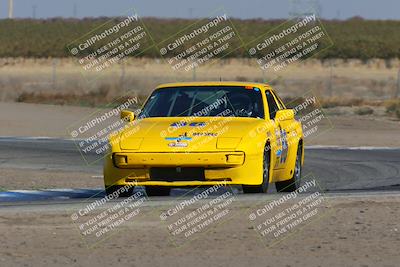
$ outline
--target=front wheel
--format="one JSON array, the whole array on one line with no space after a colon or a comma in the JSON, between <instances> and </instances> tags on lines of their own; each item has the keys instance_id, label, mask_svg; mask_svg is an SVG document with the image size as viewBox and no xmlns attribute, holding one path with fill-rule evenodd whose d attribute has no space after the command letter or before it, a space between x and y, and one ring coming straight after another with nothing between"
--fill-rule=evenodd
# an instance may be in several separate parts
<instances>
[{"instance_id":1,"label":"front wheel","mask_svg":"<svg viewBox=\"0 0 400 267\"><path fill-rule=\"evenodd\" d=\"M270 160L270 156L269 151L265 150L264 148L263 163L263 174L262 181L261 185L255 185L257 186L251 185L243 185L242 188L244 193L266 193L268 190L269 182L269 178L270 170L269 172Z\"/></svg>"},{"instance_id":2,"label":"front wheel","mask_svg":"<svg viewBox=\"0 0 400 267\"><path fill-rule=\"evenodd\" d=\"M301 163L302 153L302 148L300 144L298 147L295 164L294 171L292 178L288 180L274 183L278 192L292 192L296 190L300 187L301 181L302 167Z\"/></svg>"}]
</instances>

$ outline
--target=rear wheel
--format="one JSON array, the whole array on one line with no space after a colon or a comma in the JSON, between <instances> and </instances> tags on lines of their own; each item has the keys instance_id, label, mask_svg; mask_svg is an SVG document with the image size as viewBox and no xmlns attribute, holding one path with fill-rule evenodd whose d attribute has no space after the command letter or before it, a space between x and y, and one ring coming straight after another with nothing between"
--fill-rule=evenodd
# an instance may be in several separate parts
<instances>
[{"instance_id":1,"label":"rear wheel","mask_svg":"<svg viewBox=\"0 0 400 267\"><path fill-rule=\"evenodd\" d=\"M146 186L145 188L147 196L169 196L171 189L170 187L166 187L150 186Z\"/></svg>"},{"instance_id":2,"label":"rear wheel","mask_svg":"<svg viewBox=\"0 0 400 267\"><path fill-rule=\"evenodd\" d=\"M265 193L268 191L269 181L269 175L270 171L269 170L270 162L270 158L269 149L267 152L264 148L263 165L263 175L262 184L258 185L244 185L242 186L244 194L245 193Z\"/></svg>"},{"instance_id":3,"label":"rear wheel","mask_svg":"<svg viewBox=\"0 0 400 267\"><path fill-rule=\"evenodd\" d=\"M111 196L111 194L114 198L123 197L130 197L132 194L135 186L127 187L119 185L112 185L114 186L109 186L105 188L106 194L107 196Z\"/></svg>"},{"instance_id":4,"label":"rear wheel","mask_svg":"<svg viewBox=\"0 0 400 267\"><path fill-rule=\"evenodd\" d=\"M294 171L292 178L288 180L274 183L278 192L292 192L296 190L300 187L301 181L302 167L301 163L302 153L302 148L301 143L298 147L295 164Z\"/></svg>"}]
</instances>

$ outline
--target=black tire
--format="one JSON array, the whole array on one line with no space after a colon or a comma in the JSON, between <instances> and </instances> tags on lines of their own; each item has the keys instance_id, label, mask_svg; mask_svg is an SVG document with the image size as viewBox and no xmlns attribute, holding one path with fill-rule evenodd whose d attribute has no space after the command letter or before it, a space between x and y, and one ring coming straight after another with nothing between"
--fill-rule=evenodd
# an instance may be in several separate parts
<instances>
[{"instance_id":1,"label":"black tire","mask_svg":"<svg viewBox=\"0 0 400 267\"><path fill-rule=\"evenodd\" d=\"M247 194L248 193L266 193L268 190L269 183L270 167L270 155L269 150L265 149L264 148L263 165L263 180L261 184L259 185L242 185L243 193Z\"/></svg>"},{"instance_id":2,"label":"black tire","mask_svg":"<svg viewBox=\"0 0 400 267\"><path fill-rule=\"evenodd\" d=\"M116 198L121 197L130 197L132 194L135 186L127 187L125 189L121 189L125 186L116 185L112 185L114 186L109 186L105 188L106 194L107 196L112 195ZM114 192L118 192L118 195L114 195L117 194Z\"/></svg>"},{"instance_id":3,"label":"black tire","mask_svg":"<svg viewBox=\"0 0 400 267\"><path fill-rule=\"evenodd\" d=\"M296 160L295 163L294 172L292 178L288 180L275 183L276 189L279 192L292 192L296 190L300 187L301 183L302 165L301 166L302 151L302 147L300 143L297 150Z\"/></svg>"},{"instance_id":4,"label":"black tire","mask_svg":"<svg viewBox=\"0 0 400 267\"><path fill-rule=\"evenodd\" d=\"M171 189L170 187L158 186L146 186L145 188L147 196L169 196Z\"/></svg>"}]
</instances>

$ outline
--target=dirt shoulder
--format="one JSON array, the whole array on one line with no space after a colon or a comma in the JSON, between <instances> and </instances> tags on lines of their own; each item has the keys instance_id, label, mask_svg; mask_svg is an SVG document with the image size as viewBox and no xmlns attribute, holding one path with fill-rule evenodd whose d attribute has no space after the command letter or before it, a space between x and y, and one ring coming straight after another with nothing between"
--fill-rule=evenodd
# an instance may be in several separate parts
<instances>
[{"instance_id":1,"label":"dirt shoulder","mask_svg":"<svg viewBox=\"0 0 400 267\"><path fill-rule=\"evenodd\" d=\"M35 104L16 103L0 103L0 136L40 136L62 138L71 138L66 131L68 127L93 113L97 109L71 106L62 106ZM308 145L356 146L375 146L400 147L400 121L395 121L386 117L368 116L344 115L329 115L329 119L332 126L330 129L312 136L306 141Z\"/></svg>"},{"instance_id":2,"label":"dirt shoulder","mask_svg":"<svg viewBox=\"0 0 400 267\"><path fill-rule=\"evenodd\" d=\"M101 165L100 167L99 165L98 172L85 172L75 171L57 170L21 168L10 168L0 167L0 191L17 190L23 189L30 190L37 190L53 188L103 188L104 184Z\"/></svg>"},{"instance_id":3,"label":"dirt shoulder","mask_svg":"<svg viewBox=\"0 0 400 267\"><path fill-rule=\"evenodd\" d=\"M113 266L117 265L136 266L300 266L397 266L400 259L398 248L400 244L400 231L398 223L400 219L400 195L379 195L330 197L321 211L324 215L297 230L290 236L279 243L269 247L260 241L260 237L250 225L244 213L261 199L235 201L231 210L237 214L217 225L201 236L178 247L169 242L170 237L159 217L159 212L165 209L172 198L152 202L142 210L143 214L119 228L118 232L91 248L86 247L77 227L71 222L71 213L79 206L51 205L0 208L0 231L2 238L0 245L0 258L3 266L41 266L45 265L58 266Z\"/></svg>"},{"instance_id":4,"label":"dirt shoulder","mask_svg":"<svg viewBox=\"0 0 400 267\"><path fill-rule=\"evenodd\" d=\"M340 115L328 116L331 123L331 128L311 136L307 141L306 137L306 145L329 145L336 146L359 147L367 146L384 147L400 147L400 121L396 121L386 117L365 116L347 115L344 116Z\"/></svg>"},{"instance_id":5,"label":"dirt shoulder","mask_svg":"<svg viewBox=\"0 0 400 267\"><path fill-rule=\"evenodd\" d=\"M22 136L45 137L67 138L71 138L67 133L67 127L77 122L97 110L92 108L69 106L44 105L40 104L16 103L8 103L0 102L0 123L2 126L0 129L0 136Z\"/></svg>"}]
</instances>

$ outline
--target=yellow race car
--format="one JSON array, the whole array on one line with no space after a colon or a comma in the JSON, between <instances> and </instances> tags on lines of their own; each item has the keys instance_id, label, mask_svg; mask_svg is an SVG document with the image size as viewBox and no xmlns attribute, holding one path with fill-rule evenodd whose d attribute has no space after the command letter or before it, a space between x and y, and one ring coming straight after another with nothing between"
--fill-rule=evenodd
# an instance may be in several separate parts
<instances>
[{"instance_id":1,"label":"yellow race car","mask_svg":"<svg viewBox=\"0 0 400 267\"><path fill-rule=\"evenodd\" d=\"M265 193L270 183L275 183L277 191L295 191L300 185L301 171L304 160L304 150L302 124L294 119L294 111L286 108L283 102L269 85L259 83L241 82L186 82L159 85L152 93L137 116L132 111L126 110L121 111L121 118L127 121L127 126L110 137L110 153L105 157L104 172L104 180L107 195L118 193L123 196L131 194L134 186L145 186L147 195L168 195L172 187L227 185L241 185L245 193Z\"/></svg>"}]
</instances>

